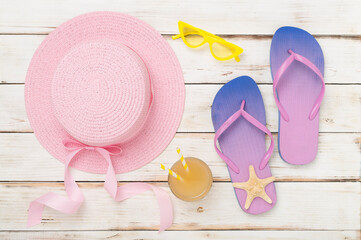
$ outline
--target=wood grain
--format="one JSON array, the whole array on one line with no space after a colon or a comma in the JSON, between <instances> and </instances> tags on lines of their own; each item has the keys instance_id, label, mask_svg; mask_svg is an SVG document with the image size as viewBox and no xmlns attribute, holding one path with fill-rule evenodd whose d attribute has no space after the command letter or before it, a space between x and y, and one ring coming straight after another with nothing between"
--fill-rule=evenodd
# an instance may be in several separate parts
<instances>
[{"instance_id":1,"label":"wood grain","mask_svg":"<svg viewBox=\"0 0 361 240\"><path fill-rule=\"evenodd\" d=\"M177 22L181 20L214 33L223 34L273 34L278 27L285 25L296 26L306 29L314 34L337 35L361 35L361 17L359 13L360 5L358 0L343 1L333 0L306 1L290 0L261 1L231 0L218 1L214 0L186 1L180 2L175 0L169 1L156 0L152 1L138 1L126 0L122 1L112 0L107 1L93 0L62 1L50 0L2 0L0 12L1 19L0 32L5 33L48 33L55 27L67 20L80 14L88 12L106 10L122 12L135 16L145 21L162 33L176 33L177 29Z\"/></svg>"},{"instance_id":2,"label":"wood grain","mask_svg":"<svg viewBox=\"0 0 361 240\"><path fill-rule=\"evenodd\" d=\"M47 239L51 240L55 239L72 240L76 239L80 240L103 239L125 239L130 240L151 239L168 240L172 239L176 240L193 239L201 240L212 239L220 239L224 240L239 239L266 240L287 240L291 239L296 240L307 240L312 239L323 240L359 240L360 234L358 231L259 231L243 230L221 231L167 231L160 234L156 231L121 231L66 231L60 232L56 231L50 232L37 231L27 232L0 232L0 238L4 240L16 239L43 240Z\"/></svg>"},{"instance_id":3,"label":"wood grain","mask_svg":"<svg viewBox=\"0 0 361 240\"><path fill-rule=\"evenodd\" d=\"M277 181L317 181L356 180L360 178L360 134L348 133L322 133L319 137L319 151L316 160L309 164L302 166L296 166L285 163L280 157L277 150L277 135L274 133L275 145L274 152L270 161L270 165L273 175L277 177ZM0 134L0 157L0 181L63 181L64 167L59 161L55 159L41 146L32 133L28 134L20 133ZM171 143L161 155L149 164L135 171L117 175L118 179L122 181L167 181L167 176L161 169L159 164L162 163L169 167L179 158L175 150L177 146L181 147L183 153L187 156L197 157L207 162L211 169L215 181L230 181L226 165L219 157L216 153L213 147L213 140L214 134L206 133L178 133ZM104 181L104 175L86 173L81 171L73 170L73 175L77 181Z\"/></svg>"},{"instance_id":4,"label":"wood grain","mask_svg":"<svg viewBox=\"0 0 361 240\"><path fill-rule=\"evenodd\" d=\"M310 183L276 183L277 196L278 202L272 210L259 216L246 214L241 210L235 197L231 183L219 183L214 183L210 192L205 199L192 203L179 200L172 195L172 200L174 207L174 222L170 230L234 229L322 230L358 230L360 226L360 215L354 212L360 208L360 183L356 182ZM46 208L43 215L43 224L34 226L31 230L82 230L132 230L141 229L154 230L158 228L159 222L158 208L153 193L149 192L137 196L119 203L112 200L103 188L101 183L82 183L80 186L87 200L76 214L66 215ZM0 213L1 230L26 230L26 214L29 202L43 194L49 191L65 194L62 183L0 183L0 194L1 198ZM158 183L166 191L170 191L165 183Z\"/></svg>"},{"instance_id":5,"label":"wood grain","mask_svg":"<svg viewBox=\"0 0 361 240\"><path fill-rule=\"evenodd\" d=\"M201 239L308 239L347 240L360 239L360 222L361 182L360 178L361 152L361 28L360 1L321 0L317 1L279 0L271 1L223 0L178 1L86 0L62 1L51 0L0 0L0 239ZM166 182L167 177L159 167L161 162L169 166L177 159L176 146L180 146L185 155L201 158L210 165L215 181L209 195L202 201L191 203L181 201L172 195L174 206L174 224L170 231L158 234L159 215L156 201L152 193L148 192L119 203L114 202L103 189L104 175L97 175L73 170L74 178L78 180L87 200L78 213L71 215L65 215L49 209L45 210L42 224L29 229L25 227L28 203L49 190L65 195L63 183L63 165L48 154L37 141L27 120L23 98L24 82L28 65L34 52L49 32L53 31L55 27L69 19L83 13L101 10L108 10L126 13L144 20L161 33L175 51L184 72L187 95L185 112L179 131L167 149L151 163L136 171L116 176L121 181L149 181L169 191ZM213 129L210 116L210 110L214 96L224 83L240 75L249 75L258 83L264 99L268 126L274 134L276 146L270 164L273 175L277 177L276 185L278 202L273 210L258 216L248 215L241 210L234 195L225 163L218 157L213 148ZM278 114L272 94L272 80L269 68L269 51L273 33L280 27L285 25L300 27L314 35L323 49L325 60L326 95L322 104L320 118L319 151L315 161L305 166L295 166L287 164L280 159L277 149ZM212 58L207 45L195 50L186 47L181 40L172 41L170 35L178 32L177 23L178 19L219 35L245 49L238 64L233 60L221 62Z\"/></svg>"},{"instance_id":6,"label":"wood grain","mask_svg":"<svg viewBox=\"0 0 361 240\"><path fill-rule=\"evenodd\" d=\"M361 132L361 126L360 122L361 116L361 98L360 100L361 85L349 86L337 86L331 85L326 87L325 96L321 105L320 120L320 132ZM220 85L186 85L186 100L185 109L182 122L179 128L179 132L214 132L210 112L213 99L217 92L222 86ZM23 97L24 89L24 85L0 85L0 112L2 113L0 117L0 132L33 132L27 119ZM272 132L276 132L278 127L278 111L275 104L271 85L261 85L259 87L262 94L265 105L267 121L267 126Z\"/></svg>"},{"instance_id":7,"label":"wood grain","mask_svg":"<svg viewBox=\"0 0 361 240\"><path fill-rule=\"evenodd\" d=\"M271 40L270 36L236 36L224 38L231 42L243 47L244 51L241 56L241 62L238 63L232 59L228 61L217 61L212 57L207 45L195 50L187 47L182 40L172 40L168 34L165 38L174 50L179 60L182 67L186 83L225 83L238 76L245 75L249 75L253 77L257 83L266 83L271 84L272 80L269 65L269 55ZM361 38L318 37L317 39L323 49L325 60L325 76L326 84L340 84L361 83L361 57ZM7 66L5 67L0 67L0 83L24 83L27 69L31 58L36 49L46 36L42 35L0 35L0 66Z\"/></svg>"}]
</instances>

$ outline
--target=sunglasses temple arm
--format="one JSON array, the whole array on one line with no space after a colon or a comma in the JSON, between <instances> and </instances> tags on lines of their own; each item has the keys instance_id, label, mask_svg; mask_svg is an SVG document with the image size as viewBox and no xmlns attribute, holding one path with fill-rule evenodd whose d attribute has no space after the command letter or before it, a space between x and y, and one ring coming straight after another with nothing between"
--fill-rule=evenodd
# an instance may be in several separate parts
<instances>
[{"instance_id":1,"label":"sunglasses temple arm","mask_svg":"<svg viewBox=\"0 0 361 240\"><path fill-rule=\"evenodd\" d=\"M238 62L240 62L240 58L237 56L236 55L235 60Z\"/></svg>"},{"instance_id":2,"label":"sunglasses temple arm","mask_svg":"<svg viewBox=\"0 0 361 240\"><path fill-rule=\"evenodd\" d=\"M172 38L174 40L180 38L181 38L181 34L177 34L179 35L173 35Z\"/></svg>"}]
</instances>

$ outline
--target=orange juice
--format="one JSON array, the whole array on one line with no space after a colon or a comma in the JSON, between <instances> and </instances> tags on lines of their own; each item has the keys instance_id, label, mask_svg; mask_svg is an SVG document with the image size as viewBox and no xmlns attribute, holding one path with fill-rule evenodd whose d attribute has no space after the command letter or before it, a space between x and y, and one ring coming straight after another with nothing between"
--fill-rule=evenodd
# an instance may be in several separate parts
<instances>
[{"instance_id":1,"label":"orange juice","mask_svg":"<svg viewBox=\"0 0 361 240\"><path fill-rule=\"evenodd\" d=\"M207 164L201 160L196 158L190 157L184 159L188 166L188 171L185 170L180 160L174 163L174 164L170 169L180 175L182 179L181 181L169 175L168 180L169 186L174 195L183 200L188 201L194 201L199 200L206 196L210 189L213 181L211 172Z\"/></svg>"}]
</instances>

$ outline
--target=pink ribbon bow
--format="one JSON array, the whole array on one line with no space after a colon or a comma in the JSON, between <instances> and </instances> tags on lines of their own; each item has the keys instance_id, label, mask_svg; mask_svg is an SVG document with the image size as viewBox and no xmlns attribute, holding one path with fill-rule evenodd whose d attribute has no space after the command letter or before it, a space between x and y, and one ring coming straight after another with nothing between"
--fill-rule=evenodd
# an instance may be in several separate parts
<instances>
[{"instance_id":1,"label":"pink ribbon bow","mask_svg":"<svg viewBox=\"0 0 361 240\"><path fill-rule=\"evenodd\" d=\"M60 212L71 214L77 211L84 201L84 196L70 173L69 165L76 154L83 150L97 151L107 162L108 166L104 187L114 200L121 201L146 191L151 190L155 193L160 210L160 227L159 231L163 231L172 225L173 217L173 212L171 200L167 192L160 188L146 183L131 183L124 185L118 187L115 173L111 159L111 155L118 155L122 153L122 149L116 145L104 146L106 147L88 146L77 141L68 139L62 142L65 148L71 152L66 157L65 166L64 183L68 198L51 192L47 193L30 203L29 209L27 226L30 227L40 223L42 218L42 213L45 205Z\"/></svg>"}]
</instances>

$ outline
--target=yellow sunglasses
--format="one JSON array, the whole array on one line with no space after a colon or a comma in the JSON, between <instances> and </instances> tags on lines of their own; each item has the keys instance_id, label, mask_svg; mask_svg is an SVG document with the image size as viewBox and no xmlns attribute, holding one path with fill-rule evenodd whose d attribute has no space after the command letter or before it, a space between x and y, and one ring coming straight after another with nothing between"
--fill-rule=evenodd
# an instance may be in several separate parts
<instances>
[{"instance_id":1,"label":"yellow sunglasses","mask_svg":"<svg viewBox=\"0 0 361 240\"><path fill-rule=\"evenodd\" d=\"M227 41L220 37L200 29L181 21L178 22L180 34L173 36L172 35L172 39L177 39L181 37L186 45L191 48L196 48L202 45L207 42L209 43L211 53L212 53L213 57L217 59L222 61L227 60L234 58L238 63L240 60L239 56L243 51L243 49Z\"/></svg>"}]
</instances>

